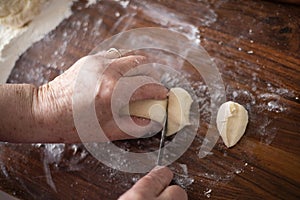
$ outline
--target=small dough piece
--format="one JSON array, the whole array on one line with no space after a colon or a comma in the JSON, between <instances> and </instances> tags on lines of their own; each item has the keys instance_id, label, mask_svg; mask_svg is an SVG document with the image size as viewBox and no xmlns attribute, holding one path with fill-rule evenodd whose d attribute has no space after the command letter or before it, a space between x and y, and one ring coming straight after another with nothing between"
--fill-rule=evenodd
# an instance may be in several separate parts
<instances>
[{"instance_id":1,"label":"small dough piece","mask_svg":"<svg viewBox=\"0 0 300 200\"><path fill-rule=\"evenodd\" d=\"M129 111L130 115L144 118L151 119L162 124L164 121L164 120L166 113L167 100L141 100L143 101L138 101L130 103L129 107ZM127 110L128 112L128 106L123 108L122 108L120 112L121 115L128 115Z\"/></svg>"},{"instance_id":2,"label":"small dough piece","mask_svg":"<svg viewBox=\"0 0 300 200\"><path fill-rule=\"evenodd\" d=\"M40 9L41 5L45 0L0 0L0 24L1 24L12 27L18 28L23 26L30 21L38 14L40 13Z\"/></svg>"},{"instance_id":3,"label":"small dough piece","mask_svg":"<svg viewBox=\"0 0 300 200\"><path fill-rule=\"evenodd\" d=\"M129 113L125 113L128 111L128 107L121 108L120 115L127 115L129 114L133 116L141 117L153 120L162 124L163 124L165 118L166 110L168 111L167 128L166 136L170 136L179 131L185 126L190 124L189 118L190 110L191 105L193 101L189 93L185 90L181 88L171 88L169 93L168 103L167 100L145 100L133 102L129 104ZM167 102L168 104L168 110L167 107Z\"/></svg>"},{"instance_id":4,"label":"small dough piece","mask_svg":"<svg viewBox=\"0 0 300 200\"><path fill-rule=\"evenodd\" d=\"M189 116L190 112L190 108L193 101L189 93L185 90L181 88L171 88L169 94L168 108L168 112L167 131L166 136L170 136L179 131L184 127L188 125L190 125Z\"/></svg>"},{"instance_id":5,"label":"small dough piece","mask_svg":"<svg viewBox=\"0 0 300 200\"><path fill-rule=\"evenodd\" d=\"M223 141L228 148L233 146L240 140L244 133L248 122L248 114L246 109L241 105L237 103L230 101L228 101L221 105L218 112L217 117L217 128L223 140Z\"/></svg>"}]
</instances>

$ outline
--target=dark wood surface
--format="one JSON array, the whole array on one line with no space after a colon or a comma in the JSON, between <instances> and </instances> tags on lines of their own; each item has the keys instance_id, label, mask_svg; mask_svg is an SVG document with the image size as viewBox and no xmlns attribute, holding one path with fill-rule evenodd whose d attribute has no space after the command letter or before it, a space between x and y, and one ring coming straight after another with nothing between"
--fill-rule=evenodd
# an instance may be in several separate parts
<instances>
[{"instance_id":1,"label":"dark wood surface","mask_svg":"<svg viewBox=\"0 0 300 200\"><path fill-rule=\"evenodd\" d=\"M249 124L242 140L233 148L227 149L220 139L210 155L200 159L198 154L207 125L205 110L200 114L201 127L191 147L174 163L170 166L176 174L175 182L185 188L190 199L300 199L300 124L299 120L300 116L300 7L295 5L274 3L270 1L221 1L215 0L199 1L172 1L168 0L154 1L103 1L86 8L86 2L80 1L75 3L72 8L74 14L63 22L54 30L26 51L17 62L7 82L14 83L32 83L38 85L48 82L65 70L78 59L87 54L104 39L122 31L138 27L154 26L170 28L181 31L192 40L199 41L213 59L222 75L226 90L227 99L236 101L245 106L249 113ZM0 189L22 199L115 199L134 184L143 175L120 172L107 167L90 155L82 145L44 144L14 144L0 143ZM157 144L158 137L147 140L118 142L119 146L130 149L138 146L146 151L149 146ZM205 93L199 86L199 92L205 100ZM186 165L188 173L183 172Z\"/></svg>"}]
</instances>

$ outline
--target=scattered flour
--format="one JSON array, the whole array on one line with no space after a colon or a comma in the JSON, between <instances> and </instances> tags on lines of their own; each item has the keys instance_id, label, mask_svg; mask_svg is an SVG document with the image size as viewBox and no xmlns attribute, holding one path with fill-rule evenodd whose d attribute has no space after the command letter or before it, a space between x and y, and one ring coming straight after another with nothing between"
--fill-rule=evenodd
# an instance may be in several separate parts
<instances>
[{"instance_id":1,"label":"scattered flour","mask_svg":"<svg viewBox=\"0 0 300 200\"><path fill-rule=\"evenodd\" d=\"M281 95L286 95L293 96L293 92L283 88L275 88L269 83L267 86L267 92L258 94L256 84L257 74L253 74L253 82L250 91L235 89L227 92L234 100L238 101L242 99L251 117L251 112L272 113L278 115L290 109L281 101ZM43 164L47 182L55 192L57 190L51 174L51 170L59 169L62 164L67 168L67 171L75 171L83 169L80 162L87 157L88 153L86 150L81 150L81 145L45 144L35 144L34 148L42 149L43 155ZM164 7L156 4L148 3L141 12L157 24L183 33L188 38L198 44L200 43L200 32L197 26L189 23L181 17L176 15ZM212 197L213 187L216 182L223 181L230 181L238 174L243 173L249 164L243 160L239 163L230 165L221 161L216 161L217 165L226 165L227 169L219 172L203 171L197 175L212 182L212 184L206 187L203 191L203 195L208 198ZM195 83L191 83L197 95L195 99L200 105L199 110L203 121L209 121L210 113L208 95L208 88L202 81ZM76 37L75 33L64 31L62 45L50 56L58 60L46 66L49 68L54 68L65 65L61 61L69 43L72 42L76 45L76 41L72 40ZM260 135L262 143L270 144L276 135L276 129L272 128L273 120L266 115L259 122L257 131ZM194 182L194 178L188 174L188 166L185 164L174 163L175 176L174 180L176 184L186 188ZM92 30L87 29L90 22L89 15L70 24L75 31L83 30L84 32L93 31L93 35L96 37L100 35L99 28L103 22L101 18L95 23ZM105 180L110 183L125 177L123 174L113 169L104 167L100 170L106 171L102 175ZM123 22L126 22L124 30L128 28L136 13L127 13L121 16L119 11L114 14L118 18L113 29L117 29ZM214 23L217 19L217 15L209 8L206 14L199 20L202 26L208 26ZM184 80L190 77L179 77L175 78L167 74L162 78L171 85L184 84ZM0 67L0 81L5 82L6 78L14 64L15 61L10 62L11 68L2 74L2 63L9 61L2 58ZM119 182L127 187L136 182L142 177L139 175L133 175L128 179ZM63 0L70 3L60 9L64 10L61 18L57 20L57 25L65 17L70 16L71 12L69 8L71 4L68 0ZM12 38L18 38L30 29L27 26L25 29L15 34L10 40L15 43L19 40ZM131 6L130 0L115 0L124 8ZM5 177L9 177L8 171L0 159L0 168ZM27 47L14 56L16 60L20 54L26 50L32 43L28 43ZM85 7L93 5L98 1L96 0L89 0ZM47 35L45 39L50 41L54 35ZM34 39L36 41L43 37L45 32ZM64 156L67 151L72 152L70 157ZM69 187L76 187L79 182L75 182ZM3 57L9 50L1 51ZM248 50L247 54L253 54L254 50ZM87 161L88 164L95 165L94 161ZM230 154L224 150L223 156ZM3 48L9 49L4 42ZM253 34L252 29L249 29L249 34ZM166 57L167 62L171 63L171 60ZM237 50L241 51L243 50L240 46ZM0 28L0 33L5 30ZM212 151L208 155L213 156ZM253 172L253 166L249 169ZM62 1L58 3L57 4L62 5ZM222 46L222 41L218 43ZM36 58L41 60L44 58ZM33 72L39 74L41 72ZM300 97L293 97L297 99ZM204 140L203 142L210 142ZM125 165L127 163L120 163Z\"/></svg>"},{"instance_id":2,"label":"scattered flour","mask_svg":"<svg viewBox=\"0 0 300 200\"><path fill-rule=\"evenodd\" d=\"M85 7L88 7L95 4L99 1L101 0L88 0L88 2L87 2Z\"/></svg>"},{"instance_id":3,"label":"scattered flour","mask_svg":"<svg viewBox=\"0 0 300 200\"><path fill-rule=\"evenodd\" d=\"M182 17L177 14L173 13L172 10L166 8L166 7L156 4L152 3L154 4L146 4L141 7L144 8L140 10L145 16L149 18L153 21L164 27L167 27L172 30L179 32L183 34L189 39L197 44L200 44L200 33L197 27L197 26L194 25L188 22ZM203 25L208 26L216 21L217 17L217 16L212 10L208 8L202 15L197 18L199 23Z\"/></svg>"},{"instance_id":4,"label":"scattered flour","mask_svg":"<svg viewBox=\"0 0 300 200\"><path fill-rule=\"evenodd\" d=\"M174 177L173 179L174 183L182 187L182 188L186 188L191 185L194 181L194 178L189 176L188 171L188 169L186 164L178 163L173 163L170 167L174 172Z\"/></svg>"}]
</instances>

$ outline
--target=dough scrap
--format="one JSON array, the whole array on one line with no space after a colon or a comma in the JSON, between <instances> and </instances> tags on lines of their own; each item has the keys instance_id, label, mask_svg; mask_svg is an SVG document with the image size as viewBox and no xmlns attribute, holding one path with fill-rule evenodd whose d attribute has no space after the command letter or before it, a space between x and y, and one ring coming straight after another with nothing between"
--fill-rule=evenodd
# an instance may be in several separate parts
<instances>
[{"instance_id":1,"label":"dough scrap","mask_svg":"<svg viewBox=\"0 0 300 200\"><path fill-rule=\"evenodd\" d=\"M244 133L248 122L248 114L246 109L241 105L237 103L230 101L228 101L221 105L218 112L216 121L217 123L217 128L220 134L223 141L227 147L231 147L233 146L240 140Z\"/></svg>"},{"instance_id":2,"label":"dough scrap","mask_svg":"<svg viewBox=\"0 0 300 200\"><path fill-rule=\"evenodd\" d=\"M167 129L166 136L170 136L181 130L181 129L190 124L189 118L190 110L191 105L193 101L189 93L185 90L181 88L171 88L168 95L168 102L165 100L143 100L130 103L128 109L128 106L121 109L120 114L123 115L129 115L151 119L162 124L164 121L166 113L166 110L168 110L167 121ZM166 108L168 104L168 109ZM125 113L129 110L129 112Z\"/></svg>"},{"instance_id":3,"label":"dough scrap","mask_svg":"<svg viewBox=\"0 0 300 200\"><path fill-rule=\"evenodd\" d=\"M18 28L23 26L30 21L38 14L40 13L41 4L46 0L0 0L0 24L13 27Z\"/></svg>"}]
</instances>

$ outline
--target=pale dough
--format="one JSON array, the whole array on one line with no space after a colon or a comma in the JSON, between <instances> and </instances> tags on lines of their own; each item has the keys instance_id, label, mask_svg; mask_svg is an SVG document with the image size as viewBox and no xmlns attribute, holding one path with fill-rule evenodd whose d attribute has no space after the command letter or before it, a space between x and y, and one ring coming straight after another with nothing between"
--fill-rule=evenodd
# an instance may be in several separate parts
<instances>
[{"instance_id":1,"label":"pale dough","mask_svg":"<svg viewBox=\"0 0 300 200\"><path fill-rule=\"evenodd\" d=\"M120 113L122 114L120 115L129 115L136 116L144 118L151 119L157 122L162 123L164 122L166 112L167 100L144 100L142 101L137 101L129 104L129 109L128 111L128 106L121 109ZM129 110L129 114L128 112Z\"/></svg>"},{"instance_id":2,"label":"pale dough","mask_svg":"<svg viewBox=\"0 0 300 200\"><path fill-rule=\"evenodd\" d=\"M0 24L13 27L18 28L23 26L30 21L38 14L39 14L42 2L46 0L0 0Z\"/></svg>"},{"instance_id":3,"label":"pale dough","mask_svg":"<svg viewBox=\"0 0 300 200\"><path fill-rule=\"evenodd\" d=\"M240 140L244 133L248 122L248 115L247 111L244 107L237 103L230 101L228 101L221 105L218 112L217 117L217 127L223 141L227 147L231 147L233 146Z\"/></svg>"},{"instance_id":4,"label":"pale dough","mask_svg":"<svg viewBox=\"0 0 300 200\"><path fill-rule=\"evenodd\" d=\"M187 125L191 124L189 120L190 108L193 101L189 93L185 90L181 88L171 88L169 93L168 104L168 123L166 136L169 136L177 132Z\"/></svg>"},{"instance_id":5,"label":"pale dough","mask_svg":"<svg viewBox=\"0 0 300 200\"><path fill-rule=\"evenodd\" d=\"M167 129L166 136L170 136L179 131L185 126L190 124L189 118L190 108L193 101L189 93L185 90L181 88L171 88L168 95L168 102L165 100L147 100L137 101L129 104L129 108L127 107L122 108L120 112L122 116L123 115L129 115L151 119L160 123L163 123L165 119L166 110L168 110L167 121ZM125 112L129 110L129 114ZM168 104L168 109L166 108Z\"/></svg>"}]
</instances>

